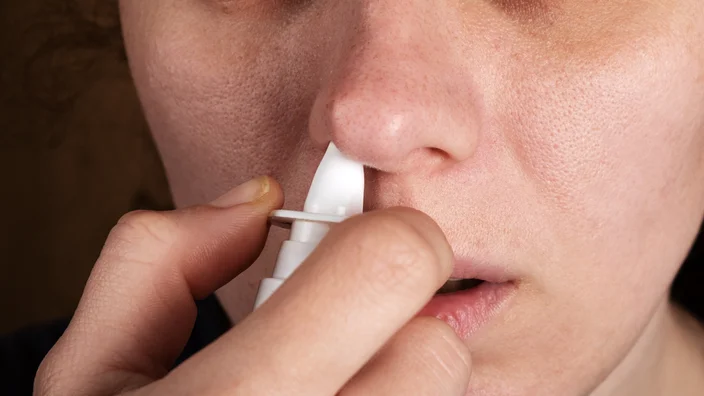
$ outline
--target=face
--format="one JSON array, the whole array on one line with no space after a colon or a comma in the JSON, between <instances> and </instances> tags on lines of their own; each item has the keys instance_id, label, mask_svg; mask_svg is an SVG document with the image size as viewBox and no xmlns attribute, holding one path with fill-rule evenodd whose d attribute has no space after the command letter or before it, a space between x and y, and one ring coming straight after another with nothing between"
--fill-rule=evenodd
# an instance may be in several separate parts
<instances>
[{"instance_id":1,"label":"face","mask_svg":"<svg viewBox=\"0 0 704 396\"><path fill-rule=\"evenodd\" d=\"M616 367L649 326L698 229L704 207L704 23L704 3L696 0L619 0L606 2L569 0L416 1L408 0L307 1L241 0L121 0L123 23L133 74L169 178L178 206L202 203L255 175L272 174L283 184L288 209L301 209L312 175L329 140L350 157L368 166L367 210L400 205L422 209L443 227L458 259L508 274L518 288L499 314L465 340L473 352L474 367L470 395L580 395L589 393ZM222 291L221 297L236 320L250 311L259 280L269 274L283 234L275 231L260 261Z\"/></svg>"}]
</instances>

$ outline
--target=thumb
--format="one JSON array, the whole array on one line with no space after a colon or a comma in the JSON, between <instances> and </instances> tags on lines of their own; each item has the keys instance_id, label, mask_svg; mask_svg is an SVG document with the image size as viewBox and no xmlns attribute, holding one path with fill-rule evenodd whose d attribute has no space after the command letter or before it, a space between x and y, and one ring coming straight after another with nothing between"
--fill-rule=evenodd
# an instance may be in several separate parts
<instances>
[{"instance_id":1,"label":"thumb","mask_svg":"<svg viewBox=\"0 0 704 396\"><path fill-rule=\"evenodd\" d=\"M43 362L37 375L34 394L104 395L139 387L167 373L189 337L196 315L195 299L207 296L246 269L258 256L265 242L267 231L267 213L281 205L283 198L279 185L270 178L264 177L243 184L210 204L167 212L142 211L129 213L121 219L111 232L91 275L69 328Z\"/></svg>"}]
</instances>

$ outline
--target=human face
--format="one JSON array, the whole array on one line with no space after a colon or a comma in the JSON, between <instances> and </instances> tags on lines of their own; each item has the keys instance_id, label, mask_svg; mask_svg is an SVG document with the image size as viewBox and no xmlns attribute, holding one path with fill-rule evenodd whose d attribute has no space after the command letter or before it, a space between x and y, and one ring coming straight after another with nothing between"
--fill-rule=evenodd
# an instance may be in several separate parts
<instances>
[{"instance_id":1,"label":"human face","mask_svg":"<svg viewBox=\"0 0 704 396\"><path fill-rule=\"evenodd\" d=\"M326 142L332 141L350 157L368 166L367 210L400 205L421 209L435 219L446 233L459 262L509 275L517 290L489 322L471 334L462 334L473 353L474 366L469 395L582 395L591 392L623 360L662 307L669 286L698 229L704 209L704 25L704 2L693 0L625 0L605 1L557 0L415 1L408 0L306 1L243 0L121 0L126 42L135 81L179 207L204 202L255 175L272 174L283 184L288 208L299 209ZM221 297L235 321L250 311L259 280L269 273L282 234L275 232L260 261L222 291Z\"/></svg>"}]
</instances>

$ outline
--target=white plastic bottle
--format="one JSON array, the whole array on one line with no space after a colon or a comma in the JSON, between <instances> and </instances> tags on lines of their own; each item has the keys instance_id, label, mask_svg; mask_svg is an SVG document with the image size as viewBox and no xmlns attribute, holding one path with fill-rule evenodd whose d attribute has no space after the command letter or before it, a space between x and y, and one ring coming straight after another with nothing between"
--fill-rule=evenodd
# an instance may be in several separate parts
<instances>
[{"instance_id":1,"label":"white plastic bottle","mask_svg":"<svg viewBox=\"0 0 704 396\"><path fill-rule=\"evenodd\" d=\"M306 199L303 212L286 210L273 211L271 219L280 223L292 223L289 239L282 244L272 277L262 280L255 303L255 309L267 300L299 266L317 246L328 231L331 223L337 223L350 216L362 213L364 196L364 169L362 165L345 157L331 142L316 172Z\"/></svg>"}]
</instances>

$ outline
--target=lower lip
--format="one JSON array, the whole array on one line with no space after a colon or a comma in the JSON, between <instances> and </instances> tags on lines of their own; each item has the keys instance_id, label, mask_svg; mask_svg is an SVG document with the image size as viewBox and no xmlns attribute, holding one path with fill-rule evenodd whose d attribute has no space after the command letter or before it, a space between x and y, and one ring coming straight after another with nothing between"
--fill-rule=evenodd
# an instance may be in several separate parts
<instances>
[{"instance_id":1,"label":"lower lip","mask_svg":"<svg viewBox=\"0 0 704 396\"><path fill-rule=\"evenodd\" d=\"M493 317L500 313L516 290L516 285L512 282L494 283L484 282L474 288L457 292L437 295L420 311L419 316L432 316L444 321L454 329L458 336L464 339L468 338L483 326Z\"/></svg>"}]
</instances>

